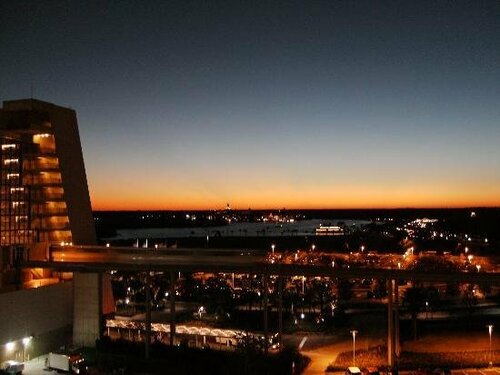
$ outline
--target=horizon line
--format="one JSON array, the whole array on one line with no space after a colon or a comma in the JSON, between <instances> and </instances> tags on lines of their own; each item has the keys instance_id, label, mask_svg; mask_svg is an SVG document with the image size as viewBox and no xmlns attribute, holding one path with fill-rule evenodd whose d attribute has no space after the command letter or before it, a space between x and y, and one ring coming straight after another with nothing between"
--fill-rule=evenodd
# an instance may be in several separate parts
<instances>
[{"instance_id":1,"label":"horizon line","mask_svg":"<svg viewBox=\"0 0 500 375\"><path fill-rule=\"evenodd\" d=\"M279 211L283 210L288 211L366 211L389 210L453 210L484 209L500 209L499 204L494 206L453 206L431 207L382 207L350 208L289 208L285 207L277 208L230 208L229 211ZM214 211L226 211L228 208L211 208L203 209L199 208L171 209L162 208L156 209L137 208L139 209L92 209L92 212L127 212L166 211L172 212L195 211L199 212Z\"/></svg>"}]
</instances>

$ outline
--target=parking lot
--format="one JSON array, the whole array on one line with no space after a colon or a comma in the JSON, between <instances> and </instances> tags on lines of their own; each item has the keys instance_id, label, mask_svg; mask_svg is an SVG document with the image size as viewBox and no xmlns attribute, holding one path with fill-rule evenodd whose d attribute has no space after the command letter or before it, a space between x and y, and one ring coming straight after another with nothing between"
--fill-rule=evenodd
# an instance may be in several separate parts
<instances>
[{"instance_id":1,"label":"parking lot","mask_svg":"<svg viewBox=\"0 0 500 375\"><path fill-rule=\"evenodd\" d=\"M32 375L42 375L57 374L57 372L56 371L52 371L45 368L45 361L48 355L42 355L42 356L34 358L34 359L25 362L25 367L23 373L23 374Z\"/></svg>"}]
</instances>

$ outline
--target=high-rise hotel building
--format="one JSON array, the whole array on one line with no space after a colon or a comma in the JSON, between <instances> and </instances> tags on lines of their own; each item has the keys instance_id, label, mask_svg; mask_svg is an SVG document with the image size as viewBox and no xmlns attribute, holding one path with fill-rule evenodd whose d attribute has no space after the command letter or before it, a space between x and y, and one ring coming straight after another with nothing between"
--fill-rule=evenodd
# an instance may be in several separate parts
<instances>
[{"instance_id":1,"label":"high-rise hotel building","mask_svg":"<svg viewBox=\"0 0 500 375\"><path fill-rule=\"evenodd\" d=\"M62 243L91 244L95 243L95 233L75 111L33 99L6 101L0 111L0 176L1 180L0 195L1 208L0 215L0 244L3 249L9 248L14 255L16 247L32 243Z\"/></svg>"},{"instance_id":2,"label":"high-rise hotel building","mask_svg":"<svg viewBox=\"0 0 500 375\"><path fill-rule=\"evenodd\" d=\"M34 337L38 344L37 352L44 350L44 343L60 336L61 330L73 324L73 299L74 289L71 283L57 283L61 276L42 269L21 270L15 265L30 252L47 249L50 244L62 244L89 245L97 243L75 111L71 109L32 99L3 101L3 106L0 110L0 359L15 359L18 352L10 350L17 344L20 351L23 336ZM36 290L28 288L54 284Z\"/></svg>"}]
</instances>

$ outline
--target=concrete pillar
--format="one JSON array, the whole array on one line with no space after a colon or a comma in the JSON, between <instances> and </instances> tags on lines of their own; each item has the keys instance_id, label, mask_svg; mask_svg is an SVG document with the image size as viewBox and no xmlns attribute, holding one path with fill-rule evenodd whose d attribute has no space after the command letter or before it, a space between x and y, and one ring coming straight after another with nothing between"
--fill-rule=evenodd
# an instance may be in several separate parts
<instances>
[{"instance_id":1,"label":"concrete pillar","mask_svg":"<svg viewBox=\"0 0 500 375\"><path fill-rule=\"evenodd\" d=\"M399 309L399 297L398 284L397 280L393 280L394 284L394 309L394 317L395 339L395 354L397 359L399 359L401 350L400 343L400 332Z\"/></svg>"},{"instance_id":2,"label":"concrete pillar","mask_svg":"<svg viewBox=\"0 0 500 375\"><path fill-rule=\"evenodd\" d=\"M176 280L175 279L175 275L173 271L171 271L170 274L170 294L169 292L170 298L170 346L173 346L175 342L175 331L176 327L175 324L175 284Z\"/></svg>"},{"instance_id":3,"label":"concrete pillar","mask_svg":"<svg viewBox=\"0 0 500 375\"><path fill-rule=\"evenodd\" d=\"M392 280L387 280L388 307L388 320L387 353L388 357L387 359L388 365L392 368L394 365L394 346L393 342L394 336L394 332L393 301L393 295Z\"/></svg>"},{"instance_id":4,"label":"concrete pillar","mask_svg":"<svg viewBox=\"0 0 500 375\"><path fill-rule=\"evenodd\" d=\"M283 277L279 275L278 280L278 333L278 340L280 351L283 349L282 343L283 329Z\"/></svg>"},{"instance_id":5,"label":"concrete pillar","mask_svg":"<svg viewBox=\"0 0 500 375\"><path fill-rule=\"evenodd\" d=\"M145 325L145 359L149 359L150 355L151 337L151 278L149 270L146 274L145 286L146 296L146 302Z\"/></svg>"},{"instance_id":6,"label":"concrete pillar","mask_svg":"<svg viewBox=\"0 0 500 375\"><path fill-rule=\"evenodd\" d=\"M264 288L263 295L263 301L264 307L263 305L264 313L264 339L265 341L264 346L264 350L267 355L268 349L268 297L268 277L265 273L263 276L263 290Z\"/></svg>"},{"instance_id":7,"label":"concrete pillar","mask_svg":"<svg viewBox=\"0 0 500 375\"><path fill-rule=\"evenodd\" d=\"M100 338L101 328L102 294L102 288L101 275L97 273L79 273L75 272L73 277L74 295L73 322L73 343L78 346L95 347L96 340Z\"/></svg>"}]
</instances>

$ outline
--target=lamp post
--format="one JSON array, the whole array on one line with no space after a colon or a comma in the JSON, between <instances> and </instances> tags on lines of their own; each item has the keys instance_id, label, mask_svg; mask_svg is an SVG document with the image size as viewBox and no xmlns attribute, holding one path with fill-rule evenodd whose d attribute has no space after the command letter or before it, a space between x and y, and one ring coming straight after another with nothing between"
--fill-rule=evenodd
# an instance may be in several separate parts
<instances>
[{"instance_id":1,"label":"lamp post","mask_svg":"<svg viewBox=\"0 0 500 375\"><path fill-rule=\"evenodd\" d=\"M198 313L200 321L201 321L202 315L205 311L204 306L202 306L198 309Z\"/></svg>"},{"instance_id":2,"label":"lamp post","mask_svg":"<svg viewBox=\"0 0 500 375\"><path fill-rule=\"evenodd\" d=\"M489 350L490 358L489 365L491 366L493 365L492 356L492 334L494 325L490 324L488 325L487 325L489 336Z\"/></svg>"},{"instance_id":3,"label":"lamp post","mask_svg":"<svg viewBox=\"0 0 500 375\"><path fill-rule=\"evenodd\" d=\"M31 340L32 336L28 337L26 337L22 339L23 349L23 362L26 361L26 355L27 347Z\"/></svg>"},{"instance_id":4,"label":"lamp post","mask_svg":"<svg viewBox=\"0 0 500 375\"><path fill-rule=\"evenodd\" d=\"M353 344L353 366L355 366L355 358L356 360L355 353L356 336L356 334L359 332L356 330L351 330L350 333L352 334Z\"/></svg>"},{"instance_id":5,"label":"lamp post","mask_svg":"<svg viewBox=\"0 0 500 375\"><path fill-rule=\"evenodd\" d=\"M274 256L275 244L272 244L271 247L272 251L272 255Z\"/></svg>"},{"instance_id":6,"label":"lamp post","mask_svg":"<svg viewBox=\"0 0 500 375\"><path fill-rule=\"evenodd\" d=\"M202 329L203 329L203 325L202 314L205 313L205 309L204 306L202 306L198 309L198 313L201 325L201 329ZM203 337L203 345L205 345L206 339L204 335L202 335ZM198 345L198 334L196 337L196 348ZM201 330L200 329L200 334L201 332Z\"/></svg>"}]
</instances>

